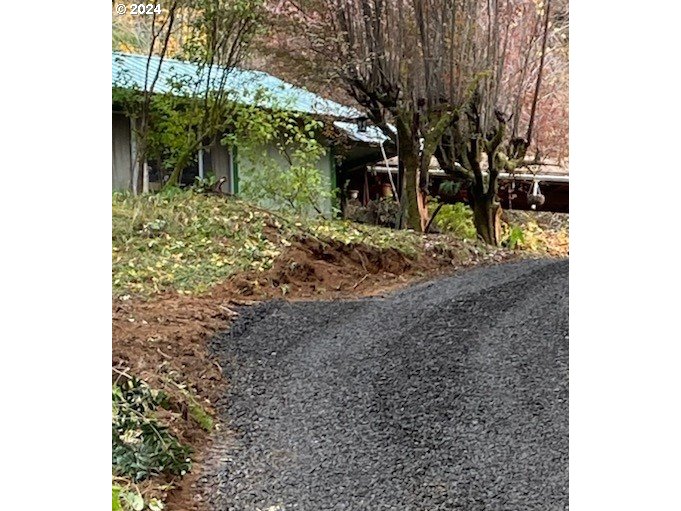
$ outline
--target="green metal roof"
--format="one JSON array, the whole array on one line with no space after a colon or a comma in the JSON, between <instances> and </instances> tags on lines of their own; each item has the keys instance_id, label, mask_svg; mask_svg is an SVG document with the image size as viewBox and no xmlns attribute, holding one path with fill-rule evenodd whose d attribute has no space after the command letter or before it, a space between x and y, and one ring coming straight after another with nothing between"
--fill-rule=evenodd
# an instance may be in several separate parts
<instances>
[{"instance_id":1,"label":"green metal roof","mask_svg":"<svg viewBox=\"0 0 681 511\"><path fill-rule=\"evenodd\" d=\"M210 73L210 83L217 86L224 77L227 89L235 101L260 107L295 111L315 115L331 116L342 120L334 123L336 127L346 133L353 140L371 144L379 144L387 139L378 128L372 127L366 132L360 132L356 123L347 121L363 117L362 113L358 110L321 97L303 88L295 86L262 71L254 71L235 68L229 69L213 66ZM180 94L190 96L196 91L204 91L208 78L208 69L201 69L194 63L173 59L163 59L158 79L154 87L154 92ZM143 55L112 52L112 87L118 87L144 90L147 56ZM153 55L149 62L148 89L159 66L160 58Z\"/></svg>"},{"instance_id":2,"label":"green metal roof","mask_svg":"<svg viewBox=\"0 0 681 511\"><path fill-rule=\"evenodd\" d=\"M229 69L213 66L209 83L217 85L226 73L226 88L236 101L264 107L297 111L317 115L324 115L347 119L359 118L363 115L357 110L323 98L302 88L292 85L262 71L254 71L235 68ZM158 80L153 91L160 93L172 92L184 95L191 95L194 90L205 90L208 69L202 70L193 63L172 59L163 59ZM117 52L112 52L112 86L144 90L145 86L145 71L147 63L147 56ZM160 58L153 56L150 62L149 85L159 65Z\"/></svg>"}]
</instances>

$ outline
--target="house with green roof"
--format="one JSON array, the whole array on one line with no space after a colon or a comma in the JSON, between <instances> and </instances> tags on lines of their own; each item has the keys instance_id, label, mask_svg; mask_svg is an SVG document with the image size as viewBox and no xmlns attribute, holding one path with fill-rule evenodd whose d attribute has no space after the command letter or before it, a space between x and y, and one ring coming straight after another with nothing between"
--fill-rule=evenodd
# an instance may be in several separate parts
<instances>
[{"instance_id":1,"label":"house with green roof","mask_svg":"<svg viewBox=\"0 0 681 511\"><path fill-rule=\"evenodd\" d=\"M366 166L382 160L385 156L395 156L395 150L389 140L377 127L368 125L362 113L355 109L321 97L303 88L292 85L265 72L239 69L223 69L215 66L210 75L217 81L224 77L227 87L234 93L235 101L265 109L281 109L308 114L318 119L324 119L330 129L325 130L324 140L325 152L315 165L331 187L341 186L346 177L366 172ZM184 94L176 85L178 76L198 76L196 64L177 60L114 52L112 56L112 89L145 90L145 76L153 76L160 69L153 92L160 93ZM196 176L203 177L211 171L217 178L224 178L223 191L238 194L240 180L253 169L249 161L239 156L239 147L227 147L216 142L201 150L183 174L183 182L190 183ZM112 103L112 186L114 190L133 190L133 170L136 154L135 129L121 106ZM267 154L284 172L290 163L272 145L262 147L262 154ZM160 176L151 161L148 188L153 191L161 186Z\"/></svg>"}]
</instances>

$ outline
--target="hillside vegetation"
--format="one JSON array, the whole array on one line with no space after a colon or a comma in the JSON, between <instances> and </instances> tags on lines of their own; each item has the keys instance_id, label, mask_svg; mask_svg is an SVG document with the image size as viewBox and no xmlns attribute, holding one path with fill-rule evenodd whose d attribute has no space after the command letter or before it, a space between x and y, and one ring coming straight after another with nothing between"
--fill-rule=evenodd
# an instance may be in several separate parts
<instances>
[{"instance_id":1,"label":"hillside vegetation","mask_svg":"<svg viewBox=\"0 0 681 511\"><path fill-rule=\"evenodd\" d=\"M113 194L113 289L116 296L128 294L147 296L172 291L182 294L202 293L231 276L242 272L261 273L271 269L278 257L298 239L335 245L359 246L380 251L392 249L415 261L435 246L444 249L453 238L426 238L409 231L401 231L337 220L298 218L289 214L269 211L237 198L186 191L144 196Z\"/></svg>"}]
</instances>

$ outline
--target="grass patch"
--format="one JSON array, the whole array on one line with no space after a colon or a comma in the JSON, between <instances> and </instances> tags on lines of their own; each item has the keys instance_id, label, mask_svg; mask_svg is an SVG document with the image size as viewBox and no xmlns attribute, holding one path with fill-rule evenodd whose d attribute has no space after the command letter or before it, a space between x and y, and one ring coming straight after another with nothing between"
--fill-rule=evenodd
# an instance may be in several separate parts
<instances>
[{"instance_id":1,"label":"grass patch","mask_svg":"<svg viewBox=\"0 0 681 511\"><path fill-rule=\"evenodd\" d=\"M362 244L381 249L394 248L415 259L423 250L423 237L409 231L401 231L338 220L300 218L290 214L270 212L237 198L203 194L189 190L163 194L135 196L117 193L113 195L112 262L114 296L134 295L149 296L168 291L176 291L182 294L199 294L236 273L250 271L263 272L271 268L275 260L290 244L289 240L294 236L307 236L349 244Z\"/></svg>"},{"instance_id":2,"label":"grass patch","mask_svg":"<svg viewBox=\"0 0 681 511\"><path fill-rule=\"evenodd\" d=\"M334 219L314 219L298 217L293 214L272 212L237 198L200 193L191 190L139 196L118 193L113 195L112 267L114 296L137 295L146 297L173 290L181 294L201 294L234 274L246 272L264 272L272 268L276 259L290 246L294 237L308 237L351 245L362 245L379 249L395 249L413 261L425 253L427 245L457 246L462 239L483 252L487 251L477 240L470 208L463 204L445 205L436 218L436 226L444 234L436 241L426 241L425 236L406 230L398 230ZM531 253L554 255L567 254L568 228L549 229L528 215L508 221L513 225L506 227L505 246Z\"/></svg>"},{"instance_id":3,"label":"grass patch","mask_svg":"<svg viewBox=\"0 0 681 511\"><path fill-rule=\"evenodd\" d=\"M355 223L347 220L318 220L311 223L308 228L311 233L318 237L340 242L344 244L362 244L383 250L390 248L398 250L411 258L417 257L423 250L423 237L411 231L390 229L389 228Z\"/></svg>"},{"instance_id":4,"label":"grass patch","mask_svg":"<svg viewBox=\"0 0 681 511\"><path fill-rule=\"evenodd\" d=\"M179 192L172 194L159 194L134 197L126 194L113 194L113 246L112 250L113 290L115 295L132 294L148 295L171 290L188 293L201 292L236 272L250 270L263 271L269 268L280 253L280 247L268 240L264 232L269 217L249 209L242 201L190 192Z\"/></svg>"},{"instance_id":5,"label":"grass patch","mask_svg":"<svg viewBox=\"0 0 681 511\"><path fill-rule=\"evenodd\" d=\"M214 422L211 416L206 412L202 406L195 401L194 401L189 404L189 414L197 423L200 427L206 431L212 431L214 424Z\"/></svg>"}]
</instances>

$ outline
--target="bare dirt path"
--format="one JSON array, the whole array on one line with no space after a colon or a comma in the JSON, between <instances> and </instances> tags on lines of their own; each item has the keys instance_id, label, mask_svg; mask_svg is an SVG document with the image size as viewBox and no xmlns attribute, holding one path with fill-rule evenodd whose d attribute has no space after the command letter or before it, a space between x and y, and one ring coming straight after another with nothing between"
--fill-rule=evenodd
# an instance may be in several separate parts
<instances>
[{"instance_id":1,"label":"bare dirt path","mask_svg":"<svg viewBox=\"0 0 681 511\"><path fill-rule=\"evenodd\" d=\"M230 384L222 408L230 440L215 447L199 483L209 508L217 510L287 511L292 510L564 510L568 501L568 261L522 261L471 270L461 274L408 288L386 296L352 301L270 302L244 309L230 331L217 337L213 343Z\"/></svg>"}]
</instances>

